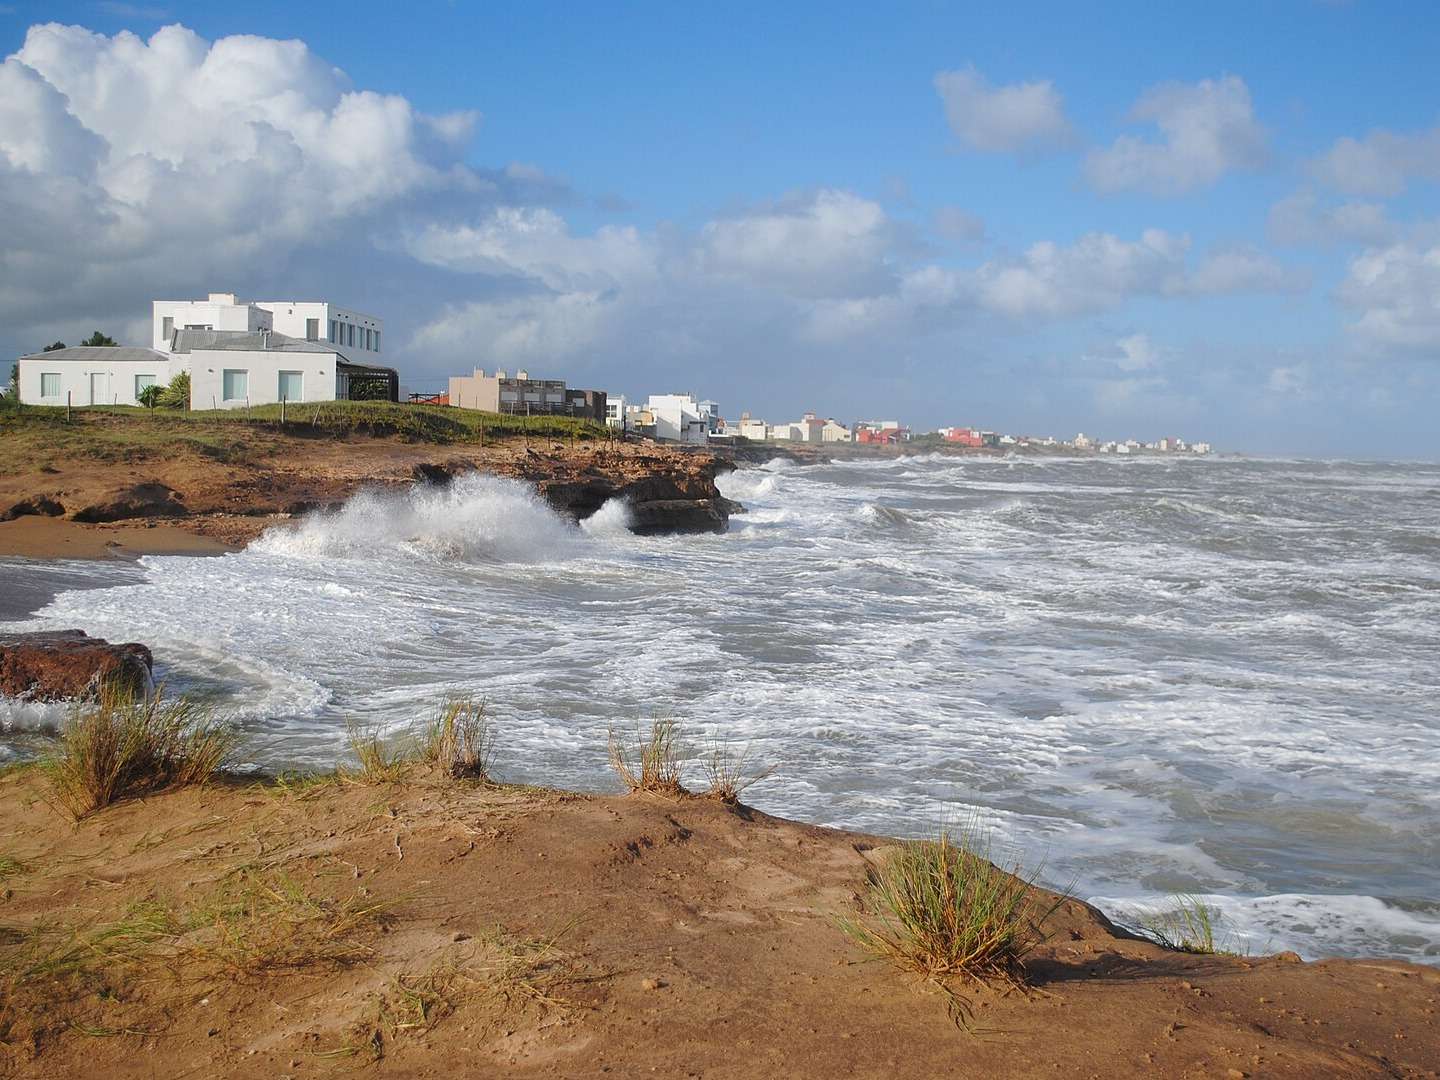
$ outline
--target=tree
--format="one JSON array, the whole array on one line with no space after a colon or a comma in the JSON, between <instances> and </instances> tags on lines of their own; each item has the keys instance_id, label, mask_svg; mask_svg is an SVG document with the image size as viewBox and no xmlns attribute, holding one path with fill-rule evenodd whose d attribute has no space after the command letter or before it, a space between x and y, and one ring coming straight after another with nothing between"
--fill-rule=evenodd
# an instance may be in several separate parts
<instances>
[{"instance_id":1,"label":"tree","mask_svg":"<svg viewBox=\"0 0 1440 1080\"><path fill-rule=\"evenodd\" d=\"M142 388L137 397L140 404L152 412L166 390L157 384L151 384Z\"/></svg>"},{"instance_id":2,"label":"tree","mask_svg":"<svg viewBox=\"0 0 1440 1080\"><path fill-rule=\"evenodd\" d=\"M59 350L67 347L63 341L57 341L44 347L42 351L47 352Z\"/></svg>"},{"instance_id":3,"label":"tree","mask_svg":"<svg viewBox=\"0 0 1440 1080\"><path fill-rule=\"evenodd\" d=\"M89 338L81 342L81 346L92 347L113 347L117 345L117 342L97 329Z\"/></svg>"},{"instance_id":4,"label":"tree","mask_svg":"<svg viewBox=\"0 0 1440 1080\"><path fill-rule=\"evenodd\" d=\"M167 387L163 390L158 399L158 404L166 408L188 409L190 405L191 379L189 371L181 371L174 376Z\"/></svg>"}]
</instances>

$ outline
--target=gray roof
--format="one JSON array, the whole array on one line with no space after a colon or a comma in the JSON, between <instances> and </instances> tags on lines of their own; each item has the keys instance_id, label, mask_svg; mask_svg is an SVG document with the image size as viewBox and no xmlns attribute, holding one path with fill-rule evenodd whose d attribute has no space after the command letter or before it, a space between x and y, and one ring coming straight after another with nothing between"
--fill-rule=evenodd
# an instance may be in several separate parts
<instances>
[{"instance_id":1,"label":"gray roof","mask_svg":"<svg viewBox=\"0 0 1440 1080\"><path fill-rule=\"evenodd\" d=\"M175 331L172 352L179 354L202 350L235 351L274 351L296 353L335 353L345 360L345 354L329 343L299 339L271 331L240 331L182 329Z\"/></svg>"},{"instance_id":2,"label":"gray roof","mask_svg":"<svg viewBox=\"0 0 1440 1080\"><path fill-rule=\"evenodd\" d=\"M39 359L61 361L142 362L167 363L169 358L166 354L147 347L121 346L78 346L44 352L28 354L19 358L24 360Z\"/></svg>"}]
</instances>

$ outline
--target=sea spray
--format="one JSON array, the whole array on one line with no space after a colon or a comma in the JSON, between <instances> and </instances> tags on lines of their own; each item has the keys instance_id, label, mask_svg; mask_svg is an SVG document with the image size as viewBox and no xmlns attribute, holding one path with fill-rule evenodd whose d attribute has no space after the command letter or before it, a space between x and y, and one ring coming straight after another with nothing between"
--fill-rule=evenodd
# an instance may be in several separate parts
<instances>
[{"instance_id":1,"label":"sea spray","mask_svg":"<svg viewBox=\"0 0 1440 1080\"><path fill-rule=\"evenodd\" d=\"M574 524L551 509L528 486L518 481L471 473L443 486L420 484L398 491L362 491L334 512L312 514L297 527L272 529L251 547L258 553L316 558L372 558L382 555L406 554L434 561L548 562L577 557L582 538Z\"/></svg>"}]
</instances>

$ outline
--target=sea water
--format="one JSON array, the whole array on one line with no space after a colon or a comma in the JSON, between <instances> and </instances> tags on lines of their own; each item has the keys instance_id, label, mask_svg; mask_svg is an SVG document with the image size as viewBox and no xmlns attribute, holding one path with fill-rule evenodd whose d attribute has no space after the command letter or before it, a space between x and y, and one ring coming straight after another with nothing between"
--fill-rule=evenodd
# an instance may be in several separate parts
<instances>
[{"instance_id":1,"label":"sea water","mask_svg":"<svg viewBox=\"0 0 1440 1080\"><path fill-rule=\"evenodd\" d=\"M29 587L43 606L8 628L70 628L150 644L171 690L222 693L239 708L248 763L257 768L329 767L346 758L348 725L411 730L449 693L483 696L498 726L502 778L595 790L616 790L606 759L606 732L669 716L682 722L694 782L710 740L724 740L776 774L746 796L762 810L808 821L909 837L959 822L989 835L994 855L1019 860L1125 921L1186 892L1220 908L1225 941L1240 949L1322 955L1384 954L1440 963L1440 466L1401 464L1153 457L1126 459L916 457L802 466L778 462L722 477L721 488L748 508L723 535L644 538L630 534L619 502L577 528L514 483L475 475L445 487L368 495L220 558L145 557L137 565L0 562L0 592ZM57 708L1 705L8 753L32 752Z\"/></svg>"}]
</instances>

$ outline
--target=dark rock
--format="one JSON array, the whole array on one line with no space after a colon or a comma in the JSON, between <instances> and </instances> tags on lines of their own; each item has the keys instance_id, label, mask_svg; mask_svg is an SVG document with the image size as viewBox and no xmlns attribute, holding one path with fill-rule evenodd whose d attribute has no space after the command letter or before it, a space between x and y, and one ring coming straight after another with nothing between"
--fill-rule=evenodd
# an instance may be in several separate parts
<instances>
[{"instance_id":1,"label":"dark rock","mask_svg":"<svg viewBox=\"0 0 1440 1080\"><path fill-rule=\"evenodd\" d=\"M108 500L85 506L72 515L74 521L90 523L110 522L119 520L150 517L185 517L190 513L178 492L162 483L150 481L130 485L117 489Z\"/></svg>"},{"instance_id":2,"label":"dark rock","mask_svg":"<svg viewBox=\"0 0 1440 1080\"><path fill-rule=\"evenodd\" d=\"M133 693L142 693L150 688L153 659L149 648L139 643L112 644L103 639L92 638L79 629L65 631L0 635L0 695L44 701L93 698L102 684L112 681Z\"/></svg>"},{"instance_id":3,"label":"dark rock","mask_svg":"<svg viewBox=\"0 0 1440 1080\"><path fill-rule=\"evenodd\" d=\"M728 524L728 512L724 505L728 501L721 498L707 499L678 499L645 501L631 504L631 531L641 535L659 535L677 533L724 532Z\"/></svg>"},{"instance_id":4,"label":"dark rock","mask_svg":"<svg viewBox=\"0 0 1440 1080\"><path fill-rule=\"evenodd\" d=\"M36 516L57 517L64 514L64 508L60 502L48 496L38 495L26 498L13 504L6 510L0 513L0 521L8 521L24 516Z\"/></svg>"},{"instance_id":5,"label":"dark rock","mask_svg":"<svg viewBox=\"0 0 1440 1080\"><path fill-rule=\"evenodd\" d=\"M461 474L474 471L474 464L458 459L440 463L418 463L412 469L412 477L416 482L432 484L438 486L446 486Z\"/></svg>"}]
</instances>

